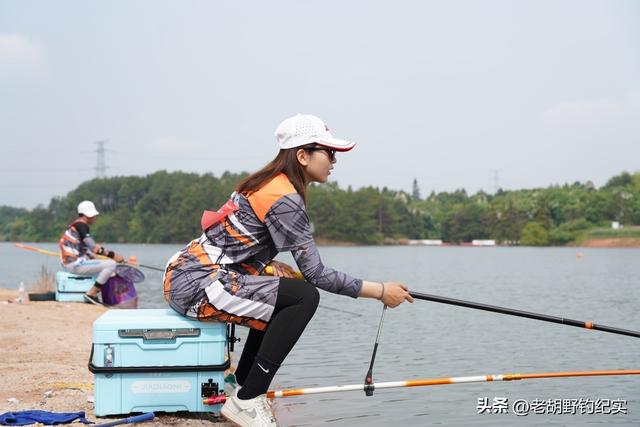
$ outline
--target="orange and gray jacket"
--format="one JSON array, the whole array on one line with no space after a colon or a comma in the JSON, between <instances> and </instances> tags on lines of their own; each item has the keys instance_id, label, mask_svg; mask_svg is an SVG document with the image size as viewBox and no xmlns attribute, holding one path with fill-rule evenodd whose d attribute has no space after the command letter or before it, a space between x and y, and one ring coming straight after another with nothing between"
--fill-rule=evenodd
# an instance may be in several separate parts
<instances>
[{"instance_id":1,"label":"orange and gray jacket","mask_svg":"<svg viewBox=\"0 0 640 427\"><path fill-rule=\"evenodd\" d=\"M59 245L62 263L66 265L75 261L81 258L85 259L89 258L93 258L93 253L103 253L104 249L97 244L90 235L89 226L84 217L80 217L70 224L62 235L59 240Z\"/></svg>"},{"instance_id":2,"label":"orange and gray jacket","mask_svg":"<svg viewBox=\"0 0 640 427\"><path fill-rule=\"evenodd\" d=\"M312 235L310 223L303 200L285 175L281 173L256 192L247 195L234 193L229 201L217 212L205 212L202 222L203 234L189 244L170 260L165 278L165 295L170 305L179 312L189 315L191 310L205 294L205 289L214 281L219 280L227 292L235 297L261 302L272 308L275 303L279 278L259 275L279 252L291 252L306 281L329 292L358 298L363 281L323 265ZM253 317L262 321L268 321L272 313L267 312Z\"/></svg>"}]
</instances>

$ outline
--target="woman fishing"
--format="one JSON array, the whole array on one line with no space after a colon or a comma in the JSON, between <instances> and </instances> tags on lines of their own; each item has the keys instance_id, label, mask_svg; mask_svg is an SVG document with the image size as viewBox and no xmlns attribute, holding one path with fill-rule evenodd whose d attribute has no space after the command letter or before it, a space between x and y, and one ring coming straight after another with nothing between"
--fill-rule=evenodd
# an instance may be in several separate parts
<instances>
[{"instance_id":1,"label":"woman fishing","mask_svg":"<svg viewBox=\"0 0 640 427\"><path fill-rule=\"evenodd\" d=\"M334 138L322 120L315 116L299 114L282 122L276 130L279 152L271 162L242 181L225 205L216 212L205 211L201 223L203 234L170 258L165 272L164 283L165 298L173 309L186 316L203 321L231 322L251 328L235 373L238 384L235 394L227 399L220 413L227 419L241 426L272 426L277 424L265 395L274 376L313 316L319 303L319 289L354 298L375 298L392 309L405 301L413 302L406 285L395 282L379 282L363 280L323 265L313 238L309 219L305 207L307 186L313 182L325 183L336 162L336 152L346 152L354 147L355 143ZM291 252L305 280L293 279L295 271L290 266L273 260L278 252ZM261 276L267 266L273 269L275 276Z\"/></svg>"}]
</instances>

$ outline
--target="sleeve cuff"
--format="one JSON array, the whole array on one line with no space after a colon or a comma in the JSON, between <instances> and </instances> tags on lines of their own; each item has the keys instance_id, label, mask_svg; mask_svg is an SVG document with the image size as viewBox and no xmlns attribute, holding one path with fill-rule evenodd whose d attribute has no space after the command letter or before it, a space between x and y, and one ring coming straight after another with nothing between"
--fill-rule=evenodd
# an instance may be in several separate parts
<instances>
[{"instance_id":1,"label":"sleeve cuff","mask_svg":"<svg viewBox=\"0 0 640 427\"><path fill-rule=\"evenodd\" d=\"M357 279L353 288L354 291L354 295L348 295L355 299L359 298L363 285L363 280L361 279Z\"/></svg>"}]
</instances>

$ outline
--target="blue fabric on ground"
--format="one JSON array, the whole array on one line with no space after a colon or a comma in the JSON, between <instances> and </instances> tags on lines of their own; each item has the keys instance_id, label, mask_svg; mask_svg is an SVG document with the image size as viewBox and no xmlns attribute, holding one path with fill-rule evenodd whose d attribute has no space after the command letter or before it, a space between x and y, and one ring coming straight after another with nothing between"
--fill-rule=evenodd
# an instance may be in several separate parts
<instances>
[{"instance_id":1,"label":"blue fabric on ground","mask_svg":"<svg viewBox=\"0 0 640 427\"><path fill-rule=\"evenodd\" d=\"M0 415L0 425L11 426L22 426L37 423L41 423L47 425L54 425L71 423L77 419L84 424L93 424L93 422L86 420L84 411L76 412L60 413L38 410L26 410L28 411L7 412Z\"/></svg>"}]
</instances>

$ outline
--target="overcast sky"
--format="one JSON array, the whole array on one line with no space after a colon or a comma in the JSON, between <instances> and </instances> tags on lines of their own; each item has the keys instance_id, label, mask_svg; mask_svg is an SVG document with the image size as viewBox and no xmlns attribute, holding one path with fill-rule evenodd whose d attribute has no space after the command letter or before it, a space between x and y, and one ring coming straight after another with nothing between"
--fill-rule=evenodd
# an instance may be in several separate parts
<instances>
[{"instance_id":1,"label":"overcast sky","mask_svg":"<svg viewBox=\"0 0 640 427\"><path fill-rule=\"evenodd\" d=\"M496 172L500 187L514 189L590 180L599 186L616 173L640 171L640 1L626 1L298 1L240 2L188 1L0 1L0 204L31 208L67 192L96 175L96 140L106 140L107 175L144 175L161 169L197 172L254 171L277 154L274 130L281 120L298 112L318 115L325 120L336 137L354 140L358 145L352 152L340 154L333 177L342 187L373 185L408 190L416 177L423 193L458 189L493 191Z\"/></svg>"}]
</instances>

